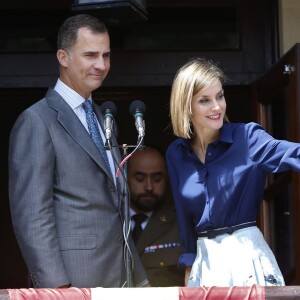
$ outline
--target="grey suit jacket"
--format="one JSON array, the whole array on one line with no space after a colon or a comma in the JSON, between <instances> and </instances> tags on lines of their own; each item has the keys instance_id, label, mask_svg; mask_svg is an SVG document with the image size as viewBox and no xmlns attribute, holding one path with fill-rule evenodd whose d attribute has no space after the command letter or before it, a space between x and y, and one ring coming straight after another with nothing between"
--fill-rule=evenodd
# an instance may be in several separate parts
<instances>
[{"instance_id":1,"label":"grey suit jacket","mask_svg":"<svg viewBox=\"0 0 300 300\"><path fill-rule=\"evenodd\" d=\"M17 239L23 256L29 270L34 287L46 287L51 288L66 284L78 287L121 287L126 279L123 251L124 245L121 210L121 197L122 181L118 178L116 187L106 170L105 164L96 146L75 113L56 91L49 89L45 97L22 113L17 120L11 132L9 158L9 190L12 220ZM147 279L133 243L130 241L134 264L134 277L138 285ZM99 109L95 104L95 109L100 125L104 123ZM119 149L114 147L113 152L119 162L121 159ZM112 144L118 145L113 136Z\"/></svg>"}]
</instances>

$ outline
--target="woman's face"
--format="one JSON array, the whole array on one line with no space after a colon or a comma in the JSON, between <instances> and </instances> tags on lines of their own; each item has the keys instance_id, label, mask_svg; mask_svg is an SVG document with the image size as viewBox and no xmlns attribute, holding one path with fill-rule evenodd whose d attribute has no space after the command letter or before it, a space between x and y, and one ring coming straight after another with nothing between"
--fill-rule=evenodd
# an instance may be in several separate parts
<instances>
[{"instance_id":1,"label":"woman's face","mask_svg":"<svg viewBox=\"0 0 300 300\"><path fill-rule=\"evenodd\" d=\"M224 92L220 80L216 79L212 84L204 88L195 95L193 96L191 106L192 112L191 121L195 130L200 130L207 129L216 130L220 129L223 125L223 121L226 111L226 102L224 96Z\"/></svg>"}]
</instances>

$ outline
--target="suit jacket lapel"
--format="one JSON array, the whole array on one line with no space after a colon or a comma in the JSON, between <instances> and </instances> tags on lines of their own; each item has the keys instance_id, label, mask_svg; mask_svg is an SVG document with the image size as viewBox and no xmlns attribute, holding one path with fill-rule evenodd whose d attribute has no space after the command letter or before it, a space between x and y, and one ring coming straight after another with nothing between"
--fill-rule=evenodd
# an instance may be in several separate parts
<instances>
[{"instance_id":1,"label":"suit jacket lapel","mask_svg":"<svg viewBox=\"0 0 300 300\"><path fill-rule=\"evenodd\" d=\"M89 134L80 121L76 115L70 107L65 101L57 92L52 89L49 89L46 95L46 97L49 107L50 107L57 111L57 119L60 123L74 140L78 144L84 149L89 156L107 173L106 165L97 147L93 141L90 137Z\"/></svg>"}]
</instances>

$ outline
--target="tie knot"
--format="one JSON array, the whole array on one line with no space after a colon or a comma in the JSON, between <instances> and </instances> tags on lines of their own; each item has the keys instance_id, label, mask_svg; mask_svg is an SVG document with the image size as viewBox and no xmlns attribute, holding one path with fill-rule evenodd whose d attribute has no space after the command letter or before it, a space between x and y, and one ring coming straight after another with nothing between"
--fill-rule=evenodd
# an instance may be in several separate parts
<instances>
[{"instance_id":1,"label":"tie knot","mask_svg":"<svg viewBox=\"0 0 300 300\"><path fill-rule=\"evenodd\" d=\"M141 224L146 220L147 216L145 214L139 213L140 214L136 214L132 216L132 218L135 222L135 223L140 225Z\"/></svg>"},{"instance_id":2,"label":"tie knot","mask_svg":"<svg viewBox=\"0 0 300 300\"><path fill-rule=\"evenodd\" d=\"M85 100L82 104L82 106L86 113L89 112L93 111L93 109L91 101L87 100Z\"/></svg>"}]
</instances>

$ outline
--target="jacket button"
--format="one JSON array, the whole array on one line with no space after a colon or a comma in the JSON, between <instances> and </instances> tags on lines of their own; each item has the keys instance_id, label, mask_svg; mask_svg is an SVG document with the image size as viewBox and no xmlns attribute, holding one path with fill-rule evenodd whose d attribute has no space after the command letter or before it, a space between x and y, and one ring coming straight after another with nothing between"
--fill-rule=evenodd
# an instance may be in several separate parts
<instances>
[{"instance_id":1,"label":"jacket button","mask_svg":"<svg viewBox=\"0 0 300 300\"><path fill-rule=\"evenodd\" d=\"M119 236L118 240L120 242L118 243L123 243L124 239L123 240L123 236Z\"/></svg>"},{"instance_id":2,"label":"jacket button","mask_svg":"<svg viewBox=\"0 0 300 300\"><path fill-rule=\"evenodd\" d=\"M113 185L109 185L111 186L109 187L111 192L114 192L115 191L115 187Z\"/></svg>"}]
</instances>

